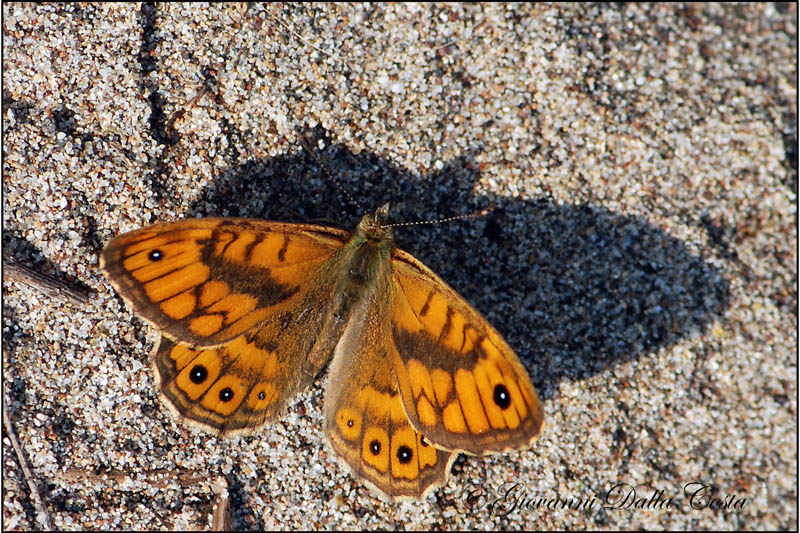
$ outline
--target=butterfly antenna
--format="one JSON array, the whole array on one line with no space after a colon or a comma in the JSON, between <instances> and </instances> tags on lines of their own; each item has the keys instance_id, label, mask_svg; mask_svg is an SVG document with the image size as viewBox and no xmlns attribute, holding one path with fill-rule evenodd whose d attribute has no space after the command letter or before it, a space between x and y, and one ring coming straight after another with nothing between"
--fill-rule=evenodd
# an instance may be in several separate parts
<instances>
[{"instance_id":1,"label":"butterfly antenna","mask_svg":"<svg viewBox=\"0 0 800 533\"><path fill-rule=\"evenodd\" d=\"M314 159L321 168L327 177L333 182L336 187L362 214L366 211L361 204L355 199L343 185L340 179L335 176L330 171L327 163L321 160L311 143L305 136L301 136L299 141L301 145Z\"/></svg>"},{"instance_id":2,"label":"butterfly antenna","mask_svg":"<svg viewBox=\"0 0 800 533\"><path fill-rule=\"evenodd\" d=\"M479 218L487 215L495 209L492 206L469 214L462 215L432 220L407 222L388 224L383 227L400 227L422 225L431 225L466 219Z\"/></svg>"}]
</instances>

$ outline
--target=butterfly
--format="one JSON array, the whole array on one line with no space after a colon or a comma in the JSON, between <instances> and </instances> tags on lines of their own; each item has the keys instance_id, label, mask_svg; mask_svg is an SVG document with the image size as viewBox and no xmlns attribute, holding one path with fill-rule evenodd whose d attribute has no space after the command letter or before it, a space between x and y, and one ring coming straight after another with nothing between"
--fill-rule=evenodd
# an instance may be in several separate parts
<instances>
[{"instance_id":1,"label":"butterfly","mask_svg":"<svg viewBox=\"0 0 800 533\"><path fill-rule=\"evenodd\" d=\"M425 265L395 246L387 204L363 218L352 233L331 227L231 218L189 219L147 227L117 236L102 251L100 265L107 278L135 311L162 333L152 357L156 381L164 402L181 420L211 432L229 434L249 432L277 416L295 394L309 386L330 360L324 407L324 432L331 447L355 476L392 498L419 499L444 482L458 452L480 455L530 447L545 423L542 404L523 365L501 335L469 304Z\"/></svg>"}]
</instances>

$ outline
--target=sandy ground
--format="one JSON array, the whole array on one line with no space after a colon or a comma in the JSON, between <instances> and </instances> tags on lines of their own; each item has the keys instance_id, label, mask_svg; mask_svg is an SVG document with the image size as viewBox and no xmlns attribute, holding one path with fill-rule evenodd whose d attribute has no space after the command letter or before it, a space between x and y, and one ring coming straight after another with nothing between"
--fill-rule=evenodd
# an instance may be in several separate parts
<instances>
[{"instance_id":1,"label":"sandy ground","mask_svg":"<svg viewBox=\"0 0 800 533\"><path fill-rule=\"evenodd\" d=\"M227 491L232 528L797 529L797 5L251 5L30 5L3 3L3 258L91 290L87 303L70 303L3 276L3 403L47 516L40 516L6 427L3 436L3 527L74 529L208 528L217 493ZM402 246L438 272L494 323L520 355L544 401L549 424L531 450L457 460L446 485L418 503L385 503L340 468L322 433L323 380L298 395L285 414L250 437L220 439L179 426L157 397L148 357L157 334L128 310L98 270L98 253L114 235L149 223L193 216L235 215L298 222L321 219L351 229L360 215L388 201L395 221L438 219L494 207L487 218L399 229ZM298 142L309 135L323 140L317 155L361 206L355 208ZM636 501L621 499L621 490L634 487Z\"/></svg>"}]
</instances>

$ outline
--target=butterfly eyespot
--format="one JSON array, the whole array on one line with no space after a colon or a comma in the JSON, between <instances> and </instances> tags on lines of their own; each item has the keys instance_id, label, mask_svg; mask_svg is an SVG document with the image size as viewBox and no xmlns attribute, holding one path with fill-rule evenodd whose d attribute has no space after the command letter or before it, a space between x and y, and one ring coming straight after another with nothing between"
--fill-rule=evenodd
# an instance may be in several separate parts
<instances>
[{"instance_id":1,"label":"butterfly eyespot","mask_svg":"<svg viewBox=\"0 0 800 533\"><path fill-rule=\"evenodd\" d=\"M228 387L226 387L219 392L219 395L220 401L224 402L228 402L233 399L234 395L234 393L232 389Z\"/></svg>"},{"instance_id":2,"label":"butterfly eyespot","mask_svg":"<svg viewBox=\"0 0 800 533\"><path fill-rule=\"evenodd\" d=\"M264 391L260 391L258 395L259 400L264 400L266 397L266 395Z\"/></svg>"},{"instance_id":3,"label":"butterfly eyespot","mask_svg":"<svg viewBox=\"0 0 800 533\"><path fill-rule=\"evenodd\" d=\"M420 445L424 447L428 447L428 443L424 437L425 436L420 436Z\"/></svg>"},{"instance_id":4,"label":"butterfly eyespot","mask_svg":"<svg viewBox=\"0 0 800 533\"><path fill-rule=\"evenodd\" d=\"M195 365L191 370L190 375L190 379L193 383L198 385L202 383L206 380L208 376L208 372L206 368L202 365Z\"/></svg>"},{"instance_id":5,"label":"butterfly eyespot","mask_svg":"<svg viewBox=\"0 0 800 533\"><path fill-rule=\"evenodd\" d=\"M160 250L156 249L151 251L148 255L148 257L151 261L156 262L161 260L164 256L163 252Z\"/></svg>"},{"instance_id":6,"label":"butterfly eyespot","mask_svg":"<svg viewBox=\"0 0 800 533\"><path fill-rule=\"evenodd\" d=\"M503 384L499 384L495 386L493 393L493 399L496 405L502 409L506 409L510 406L511 402L510 394L507 388Z\"/></svg>"},{"instance_id":7,"label":"butterfly eyespot","mask_svg":"<svg viewBox=\"0 0 800 533\"><path fill-rule=\"evenodd\" d=\"M357 411L349 407L343 407L336 413L336 423L344 438L351 441L359 441L362 439L361 434L361 425L362 417ZM366 445L373 440L373 434L363 438Z\"/></svg>"},{"instance_id":8,"label":"butterfly eyespot","mask_svg":"<svg viewBox=\"0 0 800 533\"><path fill-rule=\"evenodd\" d=\"M376 439L375 439L370 442L370 451L372 454L376 456L380 454L381 448L381 443Z\"/></svg>"},{"instance_id":9,"label":"butterfly eyespot","mask_svg":"<svg viewBox=\"0 0 800 533\"><path fill-rule=\"evenodd\" d=\"M404 445L399 447L397 451L397 458L401 464L406 464L410 463L413 457L413 452L410 447Z\"/></svg>"}]
</instances>

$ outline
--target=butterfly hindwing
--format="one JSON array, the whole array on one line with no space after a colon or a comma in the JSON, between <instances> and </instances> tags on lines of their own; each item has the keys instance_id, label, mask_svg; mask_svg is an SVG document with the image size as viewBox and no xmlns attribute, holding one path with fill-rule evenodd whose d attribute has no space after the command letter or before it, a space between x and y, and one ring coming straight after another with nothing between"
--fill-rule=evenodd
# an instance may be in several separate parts
<instances>
[{"instance_id":1,"label":"butterfly hindwing","mask_svg":"<svg viewBox=\"0 0 800 533\"><path fill-rule=\"evenodd\" d=\"M356 475L392 498L419 498L435 487L444 484L452 461L458 455L435 447L412 427L404 411L389 355L389 275L386 263L379 265L385 272L377 273L368 283L373 284L353 311L336 349L329 373L325 404L325 432L332 447Z\"/></svg>"},{"instance_id":2,"label":"butterfly hindwing","mask_svg":"<svg viewBox=\"0 0 800 533\"><path fill-rule=\"evenodd\" d=\"M322 341L329 325L327 321L328 307L319 287L315 287L299 306L257 326L250 331L223 345L209 348L193 348L184 344L178 344L162 336L153 363L161 392L172 409L194 424L222 432L245 432L257 427L281 412L286 402L310 384L327 361L333 347Z\"/></svg>"}]
</instances>

